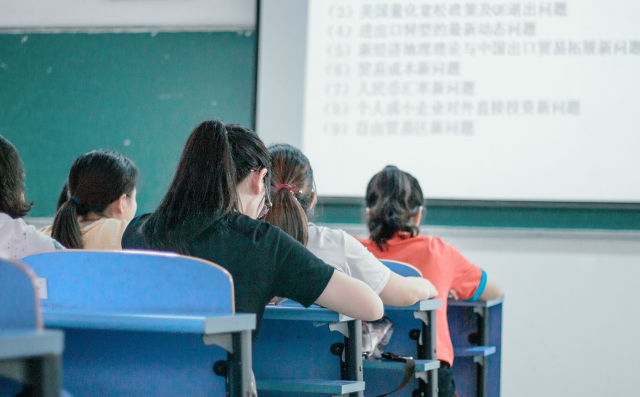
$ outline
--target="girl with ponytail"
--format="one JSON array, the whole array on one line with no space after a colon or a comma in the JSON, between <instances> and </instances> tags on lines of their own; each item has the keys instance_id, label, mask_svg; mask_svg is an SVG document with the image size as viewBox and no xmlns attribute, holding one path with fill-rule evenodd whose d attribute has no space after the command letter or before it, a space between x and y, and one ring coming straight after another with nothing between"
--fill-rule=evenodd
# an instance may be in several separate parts
<instances>
[{"instance_id":1,"label":"girl with ponytail","mask_svg":"<svg viewBox=\"0 0 640 397\"><path fill-rule=\"evenodd\" d=\"M105 149L100 149L83 154L74 161L58 201L59 206L52 226L44 229L67 248L86 249L121 249L121 237L128 223L134 216L137 209L136 186L138 171L132 161L117 152Z\"/></svg>"},{"instance_id":2,"label":"girl with ponytail","mask_svg":"<svg viewBox=\"0 0 640 397\"><path fill-rule=\"evenodd\" d=\"M372 177L368 184L365 197L367 209L367 221L370 237L361 241L375 256L381 259L400 261L411 265L419 269L424 277L432 281L439 292L438 298L442 300L442 308L437 311L437 356L441 363L438 373L439 397L453 397L455 392L451 368L453 361L453 349L449 333L447 318L447 296L451 290L451 296L472 300L489 300L498 298L501 294L500 288L482 269L471 263L453 246L444 242L437 237L423 236L419 234L419 227L423 212L423 194L417 179L394 166L388 166Z\"/></svg>"},{"instance_id":3,"label":"girl with ponytail","mask_svg":"<svg viewBox=\"0 0 640 397\"><path fill-rule=\"evenodd\" d=\"M267 149L254 132L238 125L224 125L220 120L204 121L194 129L188 139L168 191L155 212L133 219L122 239L123 247L174 251L205 259L221 265L231 273L234 283L236 312L256 313L259 327L265 305L275 296L291 298L307 306L314 302L350 316L364 320L379 319L383 313L383 307L378 297L363 283L334 271L284 232L260 220L269 211L269 170L271 166Z\"/></svg>"},{"instance_id":4,"label":"girl with ponytail","mask_svg":"<svg viewBox=\"0 0 640 397\"><path fill-rule=\"evenodd\" d=\"M271 186L273 205L265 220L272 224L278 226L307 247L314 254L337 269L366 283L377 293L385 304L400 306L412 305L419 300L428 299L436 296L437 292L431 283L426 279L414 277L402 277L392 272L377 259L353 237L342 230L319 226L308 222L307 216L312 210L316 202L316 196L312 170L309 159L298 149L285 143L269 146L272 166Z\"/></svg>"}]
</instances>

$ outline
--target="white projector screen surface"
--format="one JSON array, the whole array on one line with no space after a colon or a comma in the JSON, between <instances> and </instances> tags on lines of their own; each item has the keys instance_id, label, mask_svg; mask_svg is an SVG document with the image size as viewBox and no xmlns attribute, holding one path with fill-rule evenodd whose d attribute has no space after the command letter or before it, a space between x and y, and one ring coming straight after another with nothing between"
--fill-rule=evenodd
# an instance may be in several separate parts
<instances>
[{"instance_id":1,"label":"white projector screen surface","mask_svg":"<svg viewBox=\"0 0 640 397\"><path fill-rule=\"evenodd\" d=\"M454 199L593 202L640 202L640 11L640 2L624 0L522 1L413 1L293 0L264 0L261 9L257 131L268 143L286 141L302 147L312 162L319 194L326 196L362 196L370 176L391 163L417 176L428 198Z\"/></svg>"}]
</instances>

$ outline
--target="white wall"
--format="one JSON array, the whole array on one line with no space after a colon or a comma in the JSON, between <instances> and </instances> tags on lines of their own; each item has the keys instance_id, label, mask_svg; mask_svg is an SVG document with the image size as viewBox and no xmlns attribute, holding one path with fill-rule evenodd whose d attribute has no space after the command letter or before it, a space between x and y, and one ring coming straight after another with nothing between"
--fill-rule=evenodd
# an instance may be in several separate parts
<instances>
[{"instance_id":1,"label":"white wall","mask_svg":"<svg viewBox=\"0 0 640 397\"><path fill-rule=\"evenodd\" d=\"M637 372L640 367L640 344L637 337L640 326L640 311L636 303L640 282L640 232L523 230L498 229L429 228L425 233L438 235L458 248L472 261L482 267L500 283L505 293L503 317L502 397L628 396L638 395ZM344 226L351 233L363 236L367 234L363 226Z\"/></svg>"},{"instance_id":2,"label":"white wall","mask_svg":"<svg viewBox=\"0 0 640 397\"><path fill-rule=\"evenodd\" d=\"M256 7L256 0L47 0L0 0L0 28L7 29L27 30L70 29L97 31L119 27L128 30L155 28L183 30L196 29L253 29L255 25Z\"/></svg>"}]
</instances>

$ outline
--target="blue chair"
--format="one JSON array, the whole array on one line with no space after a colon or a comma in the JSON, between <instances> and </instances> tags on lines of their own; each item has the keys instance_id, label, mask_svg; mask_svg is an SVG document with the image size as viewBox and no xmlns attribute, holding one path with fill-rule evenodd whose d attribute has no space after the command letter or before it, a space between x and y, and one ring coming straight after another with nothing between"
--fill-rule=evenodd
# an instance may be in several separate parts
<instances>
[{"instance_id":1,"label":"blue chair","mask_svg":"<svg viewBox=\"0 0 640 397\"><path fill-rule=\"evenodd\" d=\"M43 314L45 326L66 329L67 343L63 358L65 387L76 395L125 395L129 396L220 395L245 396L251 390L251 332L255 327L255 314L235 314L232 278L226 270L207 261L175 254L145 251L101 252L71 250L33 255L22 259L34 269L40 279Z\"/></svg>"},{"instance_id":2,"label":"blue chair","mask_svg":"<svg viewBox=\"0 0 640 397\"><path fill-rule=\"evenodd\" d=\"M34 273L27 267L20 263L0 259L0 396L14 395L25 387L30 395L47 396L60 396L61 374L60 356L63 349L63 332L42 330L42 319L36 294Z\"/></svg>"},{"instance_id":3,"label":"blue chair","mask_svg":"<svg viewBox=\"0 0 640 397\"><path fill-rule=\"evenodd\" d=\"M381 260L381 262L391 270L396 273L404 277L423 277L423 276L419 269L407 263L398 261L388 260Z\"/></svg>"},{"instance_id":4,"label":"blue chair","mask_svg":"<svg viewBox=\"0 0 640 397\"><path fill-rule=\"evenodd\" d=\"M437 395L437 369L441 366L436 356L436 310L441 307L441 302L438 298L418 302L414 305L402 307L394 306L385 306L385 315L390 318L394 325L394 332L389 344L385 350L399 355L413 357L416 365L415 379L403 389L393 395L419 395L432 397ZM364 376L367 392L373 395L391 391L402 380L405 367L404 363L387 360L368 359L363 362L365 370ZM394 272L402 276L422 277L421 271L409 264L397 261L383 260L381 261Z\"/></svg>"}]
</instances>

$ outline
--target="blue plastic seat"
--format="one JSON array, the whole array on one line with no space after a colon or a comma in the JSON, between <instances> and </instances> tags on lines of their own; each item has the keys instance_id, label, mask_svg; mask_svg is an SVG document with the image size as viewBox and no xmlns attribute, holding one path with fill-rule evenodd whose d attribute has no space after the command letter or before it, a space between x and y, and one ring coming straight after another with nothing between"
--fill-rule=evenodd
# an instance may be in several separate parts
<instances>
[{"instance_id":1,"label":"blue plastic seat","mask_svg":"<svg viewBox=\"0 0 640 397\"><path fill-rule=\"evenodd\" d=\"M63 334L58 331L42 331L42 319L35 286L36 280L35 274L25 264L0 259L0 396L13 396L25 388L24 393L42 396L60 396L61 375L60 358L63 347Z\"/></svg>"},{"instance_id":2,"label":"blue plastic seat","mask_svg":"<svg viewBox=\"0 0 640 397\"><path fill-rule=\"evenodd\" d=\"M382 263L389 268L394 272L402 276L407 277L423 277L421 272L415 267L407 263L398 261L388 260L381 260Z\"/></svg>"},{"instance_id":3,"label":"blue plastic seat","mask_svg":"<svg viewBox=\"0 0 640 397\"><path fill-rule=\"evenodd\" d=\"M224 268L205 260L173 254L148 251L97 251L69 250L33 255L22 259L37 272L42 290L42 303L45 325L65 329L67 338L64 360L64 386L76 395L116 395L139 396L207 395L242 394L249 388L251 361L251 332L255 327L255 314L235 314L232 276ZM217 375L213 370L214 364L222 364Z\"/></svg>"}]
</instances>

